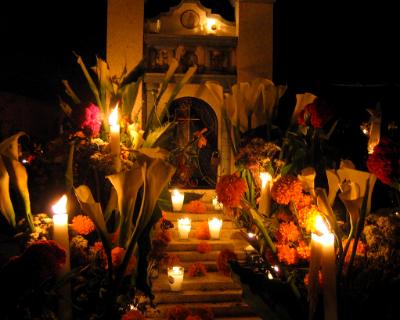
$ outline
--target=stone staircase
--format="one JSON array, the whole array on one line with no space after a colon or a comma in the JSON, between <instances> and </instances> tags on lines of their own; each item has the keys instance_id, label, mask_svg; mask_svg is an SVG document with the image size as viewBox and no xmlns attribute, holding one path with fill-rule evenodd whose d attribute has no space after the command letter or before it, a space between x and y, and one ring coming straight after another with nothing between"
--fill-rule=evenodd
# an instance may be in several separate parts
<instances>
[{"instance_id":1,"label":"stone staircase","mask_svg":"<svg viewBox=\"0 0 400 320\"><path fill-rule=\"evenodd\" d=\"M206 307L212 310L216 319L256 320L262 319L257 316L243 300L243 291L241 285L230 276L226 276L218 272L216 262L218 254L224 249L229 249L235 252L240 262L246 258L244 249L248 244L243 238L240 231L229 217L225 216L222 211L213 211L211 203L207 202L208 212L200 214L185 213L185 206L182 212L167 212L167 219L173 222L172 239L168 247L168 254L177 256L185 270L181 291L171 291L168 283L167 270L161 270L158 278L153 281L153 292L155 296L156 309L148 310L147 319L166 319L166 314L169 308L180 305L193 310ZM201 223L213 217L223 218L220 240L198 240L195 234ZM177 219L189 217L191 221L191 229L188 240L180 240L178 234ZM196 262L201 262L206 266L207 272L206 276L190 277L187 272L190 265ZM207 253L198 253L197 248L198 244L205 241L211 246L211 251Z\"/></svg>"}]
</instances>

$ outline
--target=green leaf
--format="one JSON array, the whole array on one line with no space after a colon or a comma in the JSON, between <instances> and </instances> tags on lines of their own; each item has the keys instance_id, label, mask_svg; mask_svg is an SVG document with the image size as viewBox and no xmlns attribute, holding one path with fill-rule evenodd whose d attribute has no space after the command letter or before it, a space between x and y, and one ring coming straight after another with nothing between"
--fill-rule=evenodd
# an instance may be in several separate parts
<instances>
[{"instance_id":1,"label":"green leaf","mask_svg":"<svg viewBox=\"0 0 400 320\"><path fill-rule=\"evenodd\" d=\"M120 92L122 99L122 113L127 116L129 116L130 119L135 120L135 117L139 116L137 115L133 115L132 112L134 106L137 98L140 84L140 80L126 85L124 87L120 88Z\"/></svg>"},{"instance_id":2,"label":"green leaf","mask_svg":"<svg viewBox=\"0 0 400 320\"><path fill-rule=\"evenodd\" d=\"M59 105L63 112L69 117L71 116L72 112L72 107L70 105L60 98L59 99Z\"/></svg>"},{"instance_id":3,"label":"green leaf","mask_svg":"<svg viewBox=\"0 0 400 320\"><path fill-rule=\"evenodd\" d=\"M2 157L0 154L0 211L4 216L10 225L15 228L16 223L15 218L15 213L13 205L11 199L9 189L9 183L10 179Z\"/></svg>"},{"instance_id":4,"label":"green leaf","mask_svg":"<svg viewBox=\"0 0 400 320\"><path fill-rule=\"evenodd\" d=\"M114 96L114 92L113 87L110 76L110 72L108 66L106 62L100 58L96 57L97 64L96 65L96 71L98 79L99 91L99 96L101 103L99 106L106 115L109 111L108 109L109 105L108 105L107 101Z\"/></svg>"},{"instance_id":5,"label":"green leaf","mask_svg":"<svg viewBox=\"0 0 400 320\"><path fill-rule=\"evenodd\" d=\"M145 60L143 58L135 67L135 68L126 75L121 82L120 87L121 88L135 82L139 82L139 79L144 76L144 75L146 68Z\"/></svg>"},{"instance_id":6,"label":"green leaf","mask_svg":"<svg viewBox=\"0 0 400 320\"><path fill-rule=\"evenodd\" d=\"M67 80L62 80L62 84L63 84L65 88L65 92L72 100L75 104L80 104L81 102L80 100L72 88Z\"/></svg>"},{"instance_id":7,"label":"green leaf","mask_svg":"<svg viewBox=\"0 0 400 320\"><path fill-rule=\"evenodd\" d=\"M154 130L150 131L150 132L147 136L143 144L143 147L147 147L150 148L156 145L157 142L164 133L175 125L175 123L171 122L167 122L167 123L159 127Z\"/></svg>"}]
</instances>

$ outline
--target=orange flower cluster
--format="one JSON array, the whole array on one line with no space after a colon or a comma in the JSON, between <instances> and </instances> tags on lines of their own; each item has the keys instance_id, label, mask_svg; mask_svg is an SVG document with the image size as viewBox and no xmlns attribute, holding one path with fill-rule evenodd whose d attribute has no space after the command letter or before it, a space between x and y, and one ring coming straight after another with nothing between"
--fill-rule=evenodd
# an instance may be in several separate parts
<instances>
[{"instance_id":1,"label":"orange flower cluster","mask_svg":"<svg viewBox=\"0 0 400 320\"><path fill-rule=\"evenodd\" d=\"M297 247L297 252L300 258L304 260L308 260L310 258L311 254L310 246L304 241L299 241L299 243Z\"/></svg>"},{"instance_id":2,"label":"orange flower cluster","mask_svg":"<svg viewBox=\"0 0 400 320\"><path fill-rule=\"evenodd\" d=\"M301 181L296 178L298 177L287 175L285 176L281 176L273 185L271 191L271 195L272 199L276 201L279 204L287 205L292 201L298 203L302 195L302 185Z\"/></svg>"},{"instance_id":3,"label":"orange flower cluster","mask_svg":"<svg viewBox=\"0 0 400 320\"><path fill-rule=\"evenodd\" d=\"M220 177L216 187L217 198L219 202L221 202L226 208L239 207L242 198L246 190L246 182L241 178L235 174L230 175L225 175Z\"/></svg>"},{"instance_id":4,"label":"orange flower cluster","mask_svg":"<svg viewBox=\"0 0 400 320\"><path fill-rule=\"evenodd\" d=\"M207 253L211 251L211 246L208 242L204 241L203 241L198 244L197 249L198 252L203 254Z\"/></svg>"},{"instance_id":5,"label":"orange flower cluster","mask_svg":"<svg viewBox=\"0 0 400 320\"><path fill-rule=\"evenodd\" d=\"M282 242L294 242L300 239L301 234L297 226L291 221L292 222L286 223L281 223L279 227L278 234L278 239Z\"/></svg>"},{"instance_id":6,"label":"orange flower cluster","mask_svg":"<svg viewBox=\"0 0 400 320\"><path fill-rule=\"evenodd\" d=\"M72 227L74 231L81 235L87 235L95 230L95 226L93 222L88 216L82 215L76 215L72 220Z\"/></svg>"},{"instance_id":7,"label":"orange flower cluster","mask_svg":"<svg viewBox=\"0 0 400 320\"><path fill-rule=\"evenodd\" d=\"M224 275L229 276L231 273L231 267L230 269L229 261L234 260L238 261L236 254L232 251L228 249L223 249L219 254L217 258L217 267L218 271Z\"/></svg>"},{"instance_id":8,"label":"orange flower cluster","mask_svg":"<svg viewBox=\"0 0 400 320\"><path fill-rule=\"evenodd\" d=\"M207 144L207 140L204 136L204 134L209 130L206 128L204 128L198 131L194 132L194 137L198 139L197 143L197 147L200 149L204 148Z\"/></svg>"},{"instance_id":9,"label":"orange flower cluster","mask_svg":"<svg viewBox=\"0 0 400 320\"><path fill-rule=\"evenodd\" d=\"M305 207L297 211L297 218L300 226L306 230L307 232L311 232L315 231L316 216L321 215L321 214L317 207L315 205L312 205Z\"/></svg>"},{"instance_id":10,"label":"orange flower cluster","mask_svg":"<svg viewBox=\"0 0 400 320\"><path fill-rule=\"evenodd\" d=\"M207 206L202 202L198 200L192 200L194 201L190 201L186 206L186 211L192 213L205 213L207 210Z\"/></svg>"},{"instance_id":11,"label":"orange flower cluster","mask_svg":"<svg viewBox=\"0 0 400 320\"><path fill-rule=\"evenodd\" d=\"M290 265L295 264L298 262L299 257L296 249L289 246L290 245L284 244L278 244L276 245L277 251L277 253L279 261Z\"/></svg>"},{"instance_id":12,"label":"orange flower cluster","mask_svg":"<svg viewBox=\"0 0 400 320\"><path fill-rule=\"evenodd\" d=\"M200 262L195 262L189 266L188 273L188 274L191 277L204 276L208 273L204 264Z\"/></svg>"},{"instance_id":13,"label":"orange flower cluster","mask_svg":"<svg viewBox=\"0 0 400 320\"><path fill-rule=\"evenodd\" d=\"M111 254L113 267L119 266L121 264L125 254L125 252L124 248L120 247L117 246L111 250Z\"/></svg>"},{"instance_id":14,"label":"orange flower cluster","mask_svg":"<svg viewBox=\"0 0 400 320\"><path fill-rule=\"evenodd\" d=\"M197 239L202 240L208 240L210 239L210 235L208 223L209 222L205 221L200 223L198 228L195 233Z\"/></svg>"}]
</instances>

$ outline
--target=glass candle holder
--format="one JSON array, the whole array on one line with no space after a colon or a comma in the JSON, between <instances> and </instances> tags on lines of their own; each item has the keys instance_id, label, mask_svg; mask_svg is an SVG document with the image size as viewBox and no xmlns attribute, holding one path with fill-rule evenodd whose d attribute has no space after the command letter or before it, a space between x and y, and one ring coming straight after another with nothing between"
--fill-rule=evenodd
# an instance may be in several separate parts
<instances>
[{"instance_id":1,"label":"glass candle holder","mask_svg":"<svg viewBox=\"0 0 400 320\"><path fill-rule=\"evenodd\" d=\"M208 220L210 236L211 239L220 239L220 235L223 221L222 220L215 217L213 218Z\"/></svg>"},{"instance_id":2,"label":"glass candle holder","mask_svg":"<svg viewBox=\"0 0 400 320\"><path fill-rule=\"evenodd\" d=\"M191 229L191 219L186 217L187 218L178 219L178 229L179 239L183 240L187 240L189 238L189 234Z\"/></svg>"},{"instance_id":3,"label":"glass candle holder","mask_svg":"<svg viewBox=\"0 0 400 320\"><path fill-rule=\"evenodd\" d=\"M181 211L182 209L183 204L184 200L184 194L180 193L181 192L177 189L174 189L171 194L171 199L172 203L173 211Z\"/></svg>"},{"instance_id":4,"label":"glass candle holder","mask_svg":"<svg viewBox=\"0 0 400 320\"><path fill-rule=\"evenodd\" d=\"M180 266L172 266L174 267L169 267L167 271L168 273L168 282L170 286L171 291L180 291L182 287L182 284L184 276L184 267Z\"/></svg>"}]
</instances>

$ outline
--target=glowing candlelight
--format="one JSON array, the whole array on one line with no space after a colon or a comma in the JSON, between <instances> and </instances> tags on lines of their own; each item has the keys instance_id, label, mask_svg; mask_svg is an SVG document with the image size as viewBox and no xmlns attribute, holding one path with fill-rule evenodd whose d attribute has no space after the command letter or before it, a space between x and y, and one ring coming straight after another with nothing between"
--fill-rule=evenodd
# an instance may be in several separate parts
<instances>
[{"instance_id":1,"label":"glowing candlelight","mask_svg":"<svg viewBox=\"0 0 400 320\"><path fill-rule=\"evenodd\" d=\"M168 273L168 280L170 287L171 291L180 291L181 289L182 284L184 275L184 267L178 266L172 266L174 267L169 267L167 271Z\"/></svg>"},{"instance_id":2,"label":"glowing candlelight","mask_svg":"<svg viewBox=\"0 0 400 320\"><path fill-rule=\"evenodd\" d=\"M64 266L60 270L58 276L59 279L63 278L66 274L70 272L70 251L69 242L68 225L67 202L67 196L63 195L56 204L51 207L54 213L53 218L53 239L65 250L66 254L66 261ZM66 320L72 318L72 311L70 303L70 285L66 284L60 289L60 293L63 297L59 302L58 311L59 315L59 319Z\"/></svg>"},{"instance_id":3,"label":"glowing candlelight","mask_svg":"<svg viewBox=\"0 0 400 320\"><path fill-rule=\"evenodd\" d=\"M191 228L191 219L186 217L187 218L178 219L178 228L179 238L182 239L188 239Z\"/></svg>"},{"instance_id":4,"label":"glowing candlelight","mask_svg":"<svg viewBox=\"0 0 400 320\"><path fill-rule=\"evenodd\" d=\"M270 213L271 201L271 191L272 177L270 173L266 172L260 172L261 186L261 194L259 202L259 212L263 214L269 215Z\"/></svg>"},{"instance_id":5,"label":"glowing candlelight","mask_svg":"<svg viewBox=\"0 0 400 320\"><path fill-rule=\"evenodd\" d=\"M319 267L321 264L324 282L323 284L324 310L325 320L336 320L337 318L336 280L336 267L335 263L336 261L334 243L334 234L329 231L328 227L321 216L317 216L315 228L320 234L312 233L311 250L310 275L309 273L310 283L313 278L313 283L318 283L318 275Z\"/></svg>"},{"instance_id":6,"label":"glowing candlelight","mask_svg":"<svg viewBox=\"0 0 400 320\"><path fill-rule=\"evenodd\" d=\"M219 219L215 217L213 218L208 220L210 235L211 239L220 239L220 235L222 224L223 223L222 219Z\"/></svg>"},{"instance_id":7,"label":"glowing candlelight","mask_svg":"<svg viewBox=\"0 0 400 320\"><path fill-rule=\"evenodd\" d=\"M111 153L114 157L114 165L117 172L119 172L121 168L120 151L120 127L118 117L118 104L117 104L114 109L109 116L108 121L109 121L110 131L110 151Z\"/></svg>"},{"instance_id":8,"label":"glowing candlelight","mask_svg":"<svg viewBox=\"0 0 400 320\"><path fill-rule=\"evenodd\" d=\"M173 209L173 211L181 211L182 209L183 204L184 200L184 194L180 193L181 192L177 189L175 189L172 191L171 198Z\"/></svg>"},{"instance_id":9,"label":"glowing candlelight","mask_svg":"<svg viewBox=\"0 0 400 320\"><path fill-rule=\"evenodd\" d=\"M222 210L223 208L223 204L218 201L217 197L214 197L212 201L213 207L216 210Z\"/></svg>"}]
</instances>

